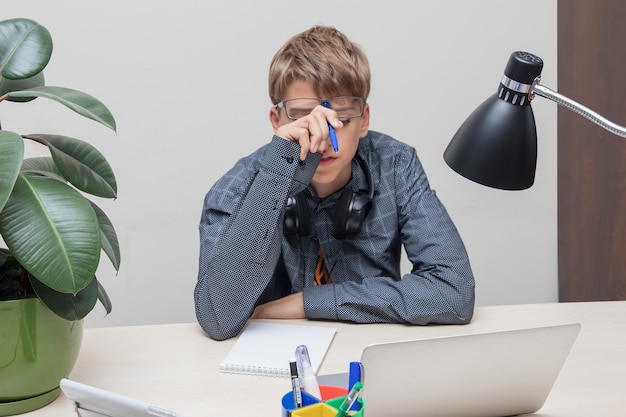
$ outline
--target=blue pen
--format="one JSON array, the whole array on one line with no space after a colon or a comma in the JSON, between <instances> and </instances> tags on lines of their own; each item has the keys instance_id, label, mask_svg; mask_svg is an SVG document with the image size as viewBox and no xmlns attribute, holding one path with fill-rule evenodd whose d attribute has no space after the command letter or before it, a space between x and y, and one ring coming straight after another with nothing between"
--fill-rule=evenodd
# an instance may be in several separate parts
<instances>
[{"instance_id":1,"label":"blue pen","mask_svg":"<svg viewBox=\"0 0 626 417\"><path fill-rule=\"evenodd\" d=\"M330 123L328 123L329 131L329 133L331 144L335 153L337 153L339 149L338 146L338 142L335 129L333 127ZM327 108L330 108L329 103L326 101L322 101L322 105Z\"/></svg>"},{"instance_id":2,"label":"blue pen","mask_svg":"<svg viewBox=\"0 0 626 417\"><path fill-rule=\"evenodd\" d=\"M357 361L352 361L354 362L350 362L349 372L349 376L348 389L352 390L356 383L361 381L361 367L362 367L361 363ZM350 410L358 410L361 408L357 400L351 406Z\"/></svg>"}]
</instances>

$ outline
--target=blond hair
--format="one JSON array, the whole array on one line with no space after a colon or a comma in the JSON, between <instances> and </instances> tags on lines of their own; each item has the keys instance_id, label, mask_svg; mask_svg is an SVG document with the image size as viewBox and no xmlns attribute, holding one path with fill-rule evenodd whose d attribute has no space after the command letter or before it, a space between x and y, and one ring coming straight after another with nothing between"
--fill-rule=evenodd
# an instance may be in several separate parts
<instances>
[{"instance_id":1,"label":"blond hair","mask_svg":"<svg viewBox=\"0 0 626 417\"><path fill-rule=\"evenodd\" d=\"M274 56L271 63L269 73L269 93L271 101L275 104L284 99L287 87L293 80L303 80L309 82L316 93L321 98L344 95L361 97L366 99L370 90L370 69L366 55L360 46L352 42L341 32L333 27L323 26L316 26L294 36L285 43Z\"/></svg>"}]
</instances>

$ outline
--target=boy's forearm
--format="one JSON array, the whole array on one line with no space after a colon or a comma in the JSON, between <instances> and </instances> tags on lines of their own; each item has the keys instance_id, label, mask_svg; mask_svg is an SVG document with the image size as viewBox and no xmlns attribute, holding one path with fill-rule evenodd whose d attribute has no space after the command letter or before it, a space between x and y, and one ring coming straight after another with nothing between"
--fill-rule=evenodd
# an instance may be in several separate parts
<instances>
[{"instance_id":1,"label":"boy's forearm","mask_svg":"<svg viewBox=\"0 0 626 417\"><path fill-rule=\"evenodd\" d=\"M266 159L262 162L261 167L232 214L225 212L216 215L216 209L204 211L211 211L211 219L204 219L201 228L201 268L195 294L197 319L211 338L223 339L235 336L239 333L252 313L259 298L272 279L281 252L282 226L280 221L288 195L296 188L300 190L304 184L294 185L294 181L309 181L320 158L312 155L307 160L308 165L297 163L298 147L279 138L274 138ZM295 157L295 164L284 158ZM213 236L206 239L202 233Z\"/></svg>"}]
</instances>

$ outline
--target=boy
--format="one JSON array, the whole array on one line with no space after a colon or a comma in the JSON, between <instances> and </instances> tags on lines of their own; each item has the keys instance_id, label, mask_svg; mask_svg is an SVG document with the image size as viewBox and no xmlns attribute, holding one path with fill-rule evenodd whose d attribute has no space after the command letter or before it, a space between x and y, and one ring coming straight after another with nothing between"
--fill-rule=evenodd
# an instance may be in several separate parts
<instances>
[{"instance_id":1,"label":"boy","mask_svg":"<svg viewBox=\"0 0 626 417\"><path fill-rule=\"evenodd\" d=\"M464 245L445 209L431 189L414 149L386 135L369 130L370 107L366 101L370 87L369 63L362 49L332 27L316 26L292 38L276 53L270 67L269 90L273 104L269 116L274 132L271 142L241 160L213 186L205 198L200 227L200 263L195 295L196 315L201 326L211 338L222 340L238 335L249 318L320 319L362 323L383 322L422 325L430 323L465 324L472 318L474 304L474 280ZM400 258L403 245L413 266L411 272L402 276L400 272ZM337 152L330 141L331 129L336 130Z\"/></svg>"}]
</instances>

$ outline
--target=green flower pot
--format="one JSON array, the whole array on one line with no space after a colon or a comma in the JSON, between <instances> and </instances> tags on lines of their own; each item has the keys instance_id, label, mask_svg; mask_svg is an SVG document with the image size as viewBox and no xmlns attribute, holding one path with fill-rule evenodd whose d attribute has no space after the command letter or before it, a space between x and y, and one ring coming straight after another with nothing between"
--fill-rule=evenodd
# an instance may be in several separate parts
<instances>
[{"instance_id":1,"label":"green flower pot","mask_svg":"<svg viewBox=\"0 0 626 417\"><path fill-rule=\"evenodd\" d=\"M5 416L24 413L44 406L53 401L60 394L59 381L68 376L76 361L82 340L83 321L70 322L55 315L36 298L0 302L0 416Z\"/></svg>"}]
</instances>

